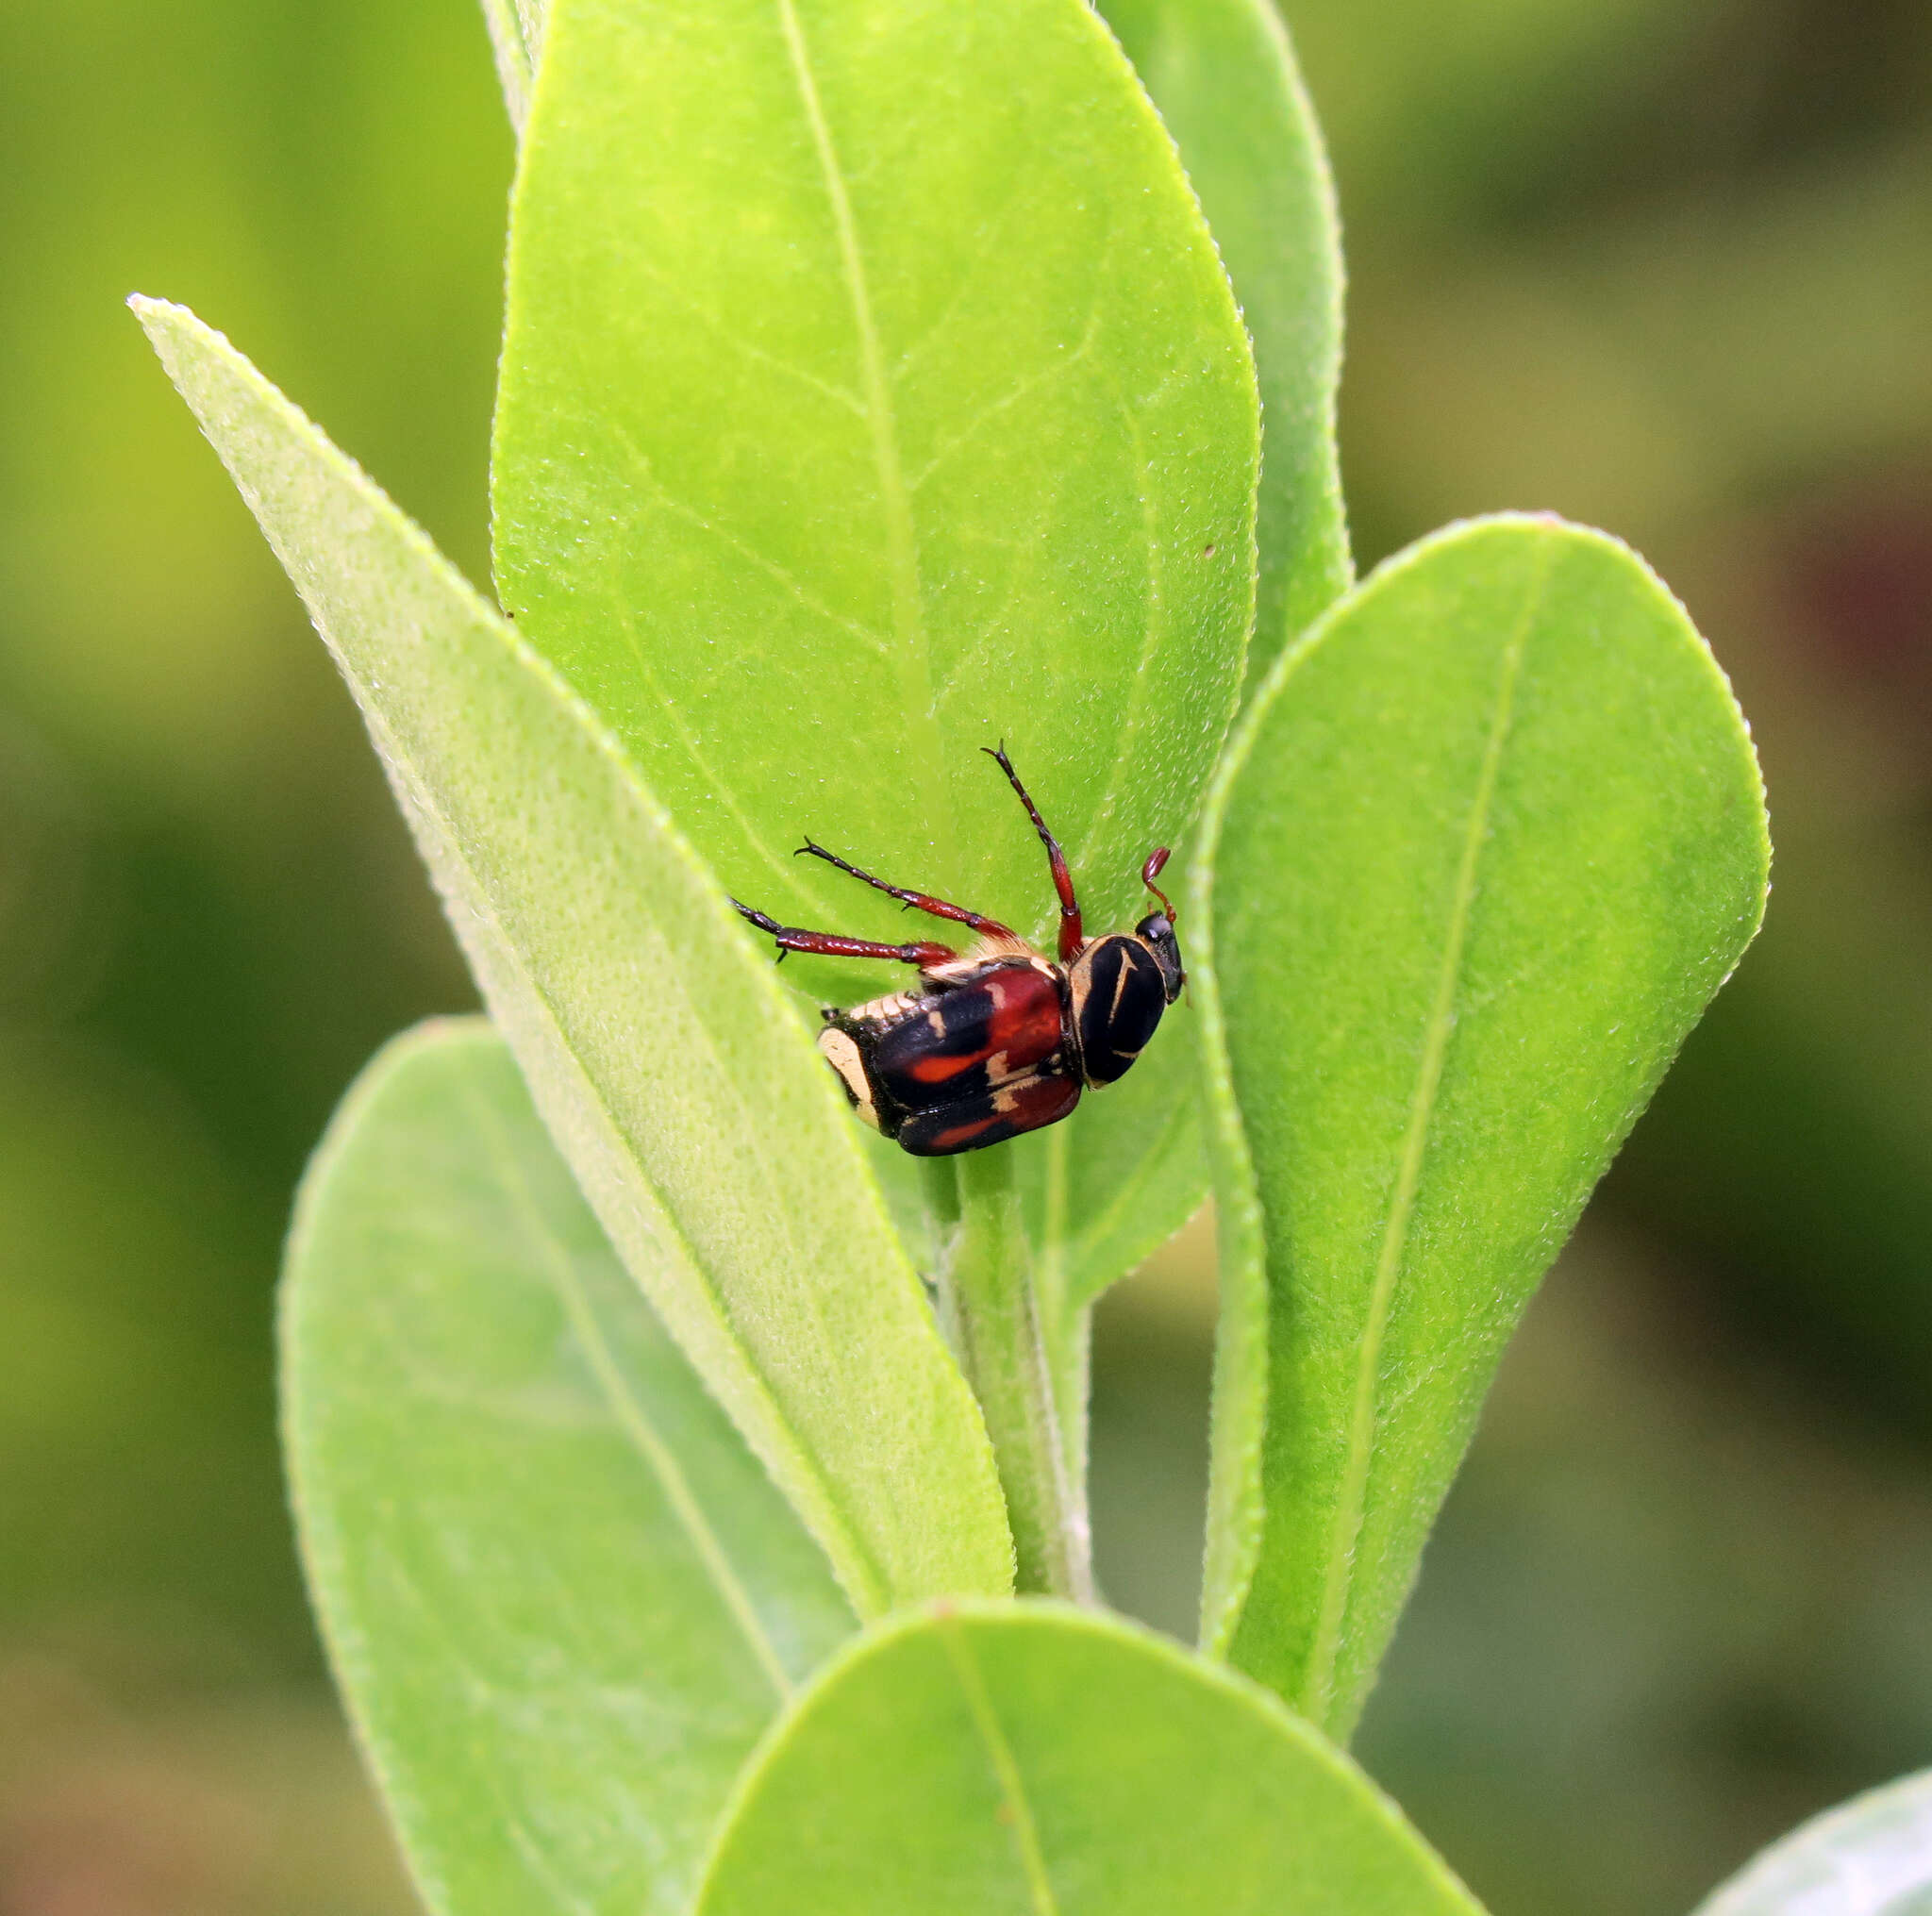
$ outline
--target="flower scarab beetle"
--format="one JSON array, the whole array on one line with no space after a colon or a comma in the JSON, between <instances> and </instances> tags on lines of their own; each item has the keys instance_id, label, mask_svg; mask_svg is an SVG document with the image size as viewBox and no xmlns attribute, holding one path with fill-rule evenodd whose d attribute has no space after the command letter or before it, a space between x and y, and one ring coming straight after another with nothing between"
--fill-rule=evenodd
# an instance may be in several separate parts
<instances>
[{"instance_id":1,"label":"flower scarab beetle","mask_svg":"<svg viewBox=\"0 0 1932 1916\"><path fill-rule=\"evenodd\" d=\"M1142 866L1141 880L1161 905L1130 933L1088 940L1064 856L1001 747L985 749L1003 769L1046 848L1060 909L1057 964L1048 960L1008 926L957 905L885 883L808 840L801 848L912 908L963 925L978 936L965 954L939 942L883 943L786 926L733 899L739 912L788 952L902 961L919 967L919 985L844 1010L827 1008L818 1042L861 1118L913 1155L931 1158L978 1149L1058 1122L1072 1112L1085 1087L1111 1085L1130 1068L1185 982L1171 904L1155 884L1170 855L1156 849Z\"/></svg>"}]
</instances>

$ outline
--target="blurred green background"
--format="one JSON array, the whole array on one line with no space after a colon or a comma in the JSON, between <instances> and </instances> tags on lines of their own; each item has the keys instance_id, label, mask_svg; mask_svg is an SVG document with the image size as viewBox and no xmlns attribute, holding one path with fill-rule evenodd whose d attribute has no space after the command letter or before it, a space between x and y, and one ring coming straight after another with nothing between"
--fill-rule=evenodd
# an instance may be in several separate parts
<instances>
[{"instance_id":1,"label":"blurred green background","mask_svg":"<svg viewBox=\"0 0 1932 1916\"><path fill-rule=\"evenodd\" d=\"M1803 1813L1932 1758L1932 9L1915 0L1296 0L1287 8L1335 149L1352 267L1344 460L1364 563L1448 518L1498 507L1553 508L1630 537L1681 593L1733 676L1764 754L1779 856L1771 917L1529 1316L1437 1541L1363 1737L1363 1757L1501 1915L1666 1916ZM0 1916L375 1915L410 1907L331 1707L294 1572L275 1460L270 1290L291 1184L341 1086L385 1034L470 995L350 709L273 562L119 305L135 289L191 302L326 425L477 578L485 575L485 465L509 144L481 26L467 0L75 0L53 9L6 0L0 191ZM1099 1333L1095 1496L1105 1576L1125 1606L1178 1630L1191 1612L1211 1288L1208 1227L1198 1225L1108 1303Z\"/></svg>"}]
</instances>

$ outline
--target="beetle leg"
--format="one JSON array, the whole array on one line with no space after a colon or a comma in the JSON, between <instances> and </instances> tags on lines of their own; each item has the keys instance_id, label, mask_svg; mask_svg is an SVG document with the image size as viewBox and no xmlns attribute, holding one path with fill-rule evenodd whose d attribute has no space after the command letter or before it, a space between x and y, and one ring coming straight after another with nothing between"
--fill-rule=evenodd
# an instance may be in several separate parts
<instances>
[{"instance_id":1,"label":"beetle leg","mask_svg":"<svg viewBox=\"0 0 1932 1916\"><path fill-rule=\"evenodd\" d=\"M796 951L820 956L899 961L925 968L953 961L959 955L950 947L930 941L892 944L780 925L775 920L733 899L734 908L758 929L774 937L778 945L780 963L788 952Z\"/></svg>"},{"instance_id":2,"label":"beetle leg","mask_svg":"<svg viewBox=\"0 0 1932 1916\"><path fill-rule=\"evenodd\" d=\"M1061 850L1015 772L1002 743L999 748L981 748L987 755L994 758L1025 808L1045 848L1060 908L1058 956L1061 963L1071 963L1084 943L1081 913L1067 863Z\"/></svg>"},{"instance_id":3,"label":"beetle leg","mask_svg":"<svg viewBox=\"0 0 1932 1916\"><path fill-rule=\"evenodd\" d=\"M808 854L817 857L868 885L901 901L907 908L916 908L938 917L961 924L985 936L1013 938L1010 928L990 918L930 895L893 886L855 866L808 839L793 856Z\"/></svg>"}]
</instances>

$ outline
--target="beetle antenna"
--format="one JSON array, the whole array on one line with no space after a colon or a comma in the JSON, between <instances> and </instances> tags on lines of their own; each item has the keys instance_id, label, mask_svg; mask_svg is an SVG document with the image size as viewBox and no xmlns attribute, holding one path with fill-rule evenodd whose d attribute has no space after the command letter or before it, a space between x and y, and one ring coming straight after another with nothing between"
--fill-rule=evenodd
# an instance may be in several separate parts
<instances>
[{"instance_id":1,"label":"beetle antenna","mask_svg":"<svg viewBox=\"0 0 1932 1916\"><path fill-rule=\"evenodd\" d=\"M1170 923L1175 923L1177 914L1166 894L1155 883L1169 860L1171 853L1168 847L1158 847L1148 858L1142 867L1141 875L1144 887L1158 899Z\"/></svg>"}]
</instances>

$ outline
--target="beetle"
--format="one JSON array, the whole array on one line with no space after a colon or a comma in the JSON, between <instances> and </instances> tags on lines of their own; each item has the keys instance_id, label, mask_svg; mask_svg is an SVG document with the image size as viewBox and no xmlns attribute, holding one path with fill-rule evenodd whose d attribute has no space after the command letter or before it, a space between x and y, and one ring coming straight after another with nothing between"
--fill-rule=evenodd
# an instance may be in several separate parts
<instances>
[{"instance_id":1,"label":"beetle","mask_svg":"<svg viewBox=\"0 0 1932 1916\"><path fill-rule=\"evenodd\" d=\"M1186 981L1170 902L1156 883L1171 854L1160 846L1142 864L1141 881L1160 905L1131 932L1088 939L1065 858L1002 746L982 749L999 764L1045 847L1059 905L1058 962L1051 961L1002 923L933 896L891 885L808 839L796 855L815 856L913 909L962 925L977 936L965 953L929 940L892 944L788 926L733 898L740 914L776 941L780 962L789 952L897 961L918 967L917 986L845 1009L824 1007L818 1042L860 1118L915 1157L939 1157L979 1149L1061 1121L1073 1111L1084 1089L1111 1085L1130 1069Z\"/></svg>"}]
</instances>

